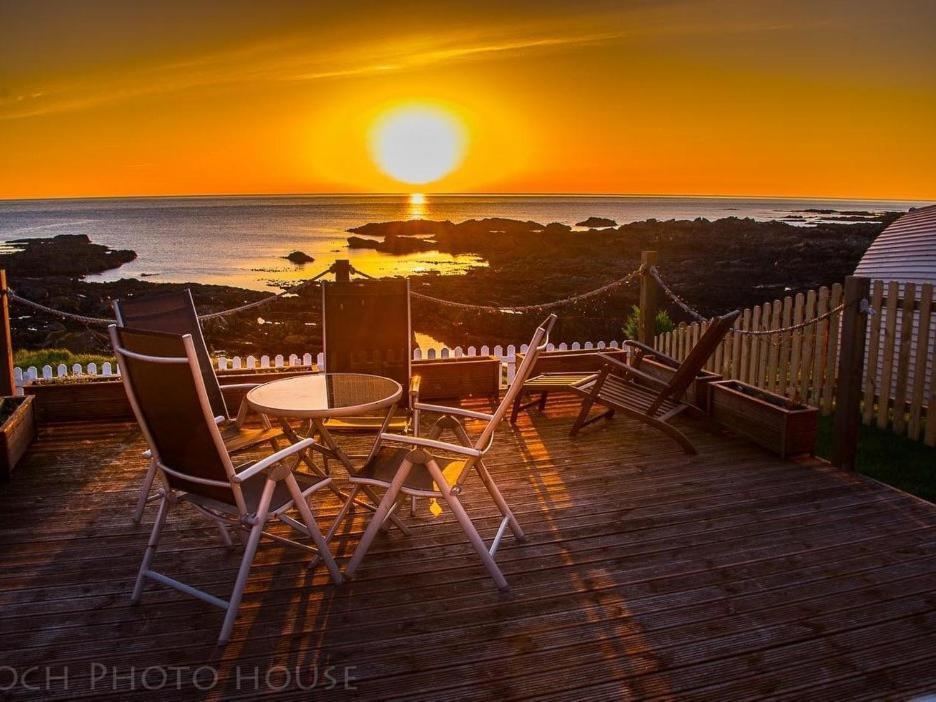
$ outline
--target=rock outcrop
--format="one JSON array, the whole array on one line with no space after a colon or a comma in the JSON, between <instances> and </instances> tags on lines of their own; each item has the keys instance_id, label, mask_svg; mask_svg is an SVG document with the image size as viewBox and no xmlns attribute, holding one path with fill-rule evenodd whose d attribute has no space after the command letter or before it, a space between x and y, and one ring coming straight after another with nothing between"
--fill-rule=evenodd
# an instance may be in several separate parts
<instances>
[{"instance_id":1,"label":"rock outcrop","mask_svg":"<svg viewBox=\"0 0 936 702\"><path fill-rule=\"evenodd\" d=\"M283 258L295 264L299 265L314 262L315 258L301 251L297 250L283 257Z\"/></svg>"},{"instance_id":2,"label":"rock outcrop","mask_svg":"<svg viewBox=\"0 0 936 702\"><path fill-rule=\"evenodd\" d=\"M601 217L592 216L580 222L576 223L575 227L598 228L608 228L617 226L617 222L613 219Z\"/></svg>"}]
</instances>

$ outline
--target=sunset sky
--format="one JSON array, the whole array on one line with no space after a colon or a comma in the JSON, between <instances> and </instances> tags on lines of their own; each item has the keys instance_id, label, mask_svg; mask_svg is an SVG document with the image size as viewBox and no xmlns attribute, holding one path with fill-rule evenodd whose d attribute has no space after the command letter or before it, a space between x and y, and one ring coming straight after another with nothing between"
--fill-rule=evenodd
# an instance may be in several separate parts
<instances>
[{"instance_id":1,"label":"sunset sky","mask_svg":"<svg viewBox=\"0 0 936 702\"><path fill-rule=\"evenodd\" d=\"M398 108L429 109L448 116L462 138L457 164L442 178L416 187L421 192L721 194L929 199L936 197L936 2L752 2L748 0L576 2L442 2L248 2L244 1L58 2L0 0L0 198L232 193L413 192L414 187L383 171L373 152L375 126Z\"/></svg>"}]
</instances>

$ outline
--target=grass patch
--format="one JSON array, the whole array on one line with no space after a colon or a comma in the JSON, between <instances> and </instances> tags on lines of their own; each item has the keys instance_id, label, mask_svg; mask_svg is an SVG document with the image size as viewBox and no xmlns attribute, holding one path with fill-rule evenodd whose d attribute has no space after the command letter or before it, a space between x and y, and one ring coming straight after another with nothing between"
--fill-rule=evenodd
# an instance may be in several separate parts
<instances>
[{"instance_id":1,"label":"grass patch","mask_svg":"<svg viewBox=\"0 0 936 702\"><path fill-rule=\"evenodd\" d=\"M936 503L936 448L929 447L919 441L913 441L876 427L861 425L860 430L857 463L858 472ZM816 455L829 459L831 451L833 417L819 417L819 428Z\"/></svg>"},{"instance_id":2,"label":"grass patch","mask_svg":"<svg viewBox=\"0 0 936 702\"><path fill-rule=\"evenodd\" d=\"M23 349L17 350L14 355L14 365L24 369L34 365L38 370L47 364L54 368L60 364L65 364L70 368L75 362L84 366L92 362L100 365L105 362L115 363L115 357L95 354L76 354L66 349L56 348L31 350Z\"/></svg>"}]
</instances>

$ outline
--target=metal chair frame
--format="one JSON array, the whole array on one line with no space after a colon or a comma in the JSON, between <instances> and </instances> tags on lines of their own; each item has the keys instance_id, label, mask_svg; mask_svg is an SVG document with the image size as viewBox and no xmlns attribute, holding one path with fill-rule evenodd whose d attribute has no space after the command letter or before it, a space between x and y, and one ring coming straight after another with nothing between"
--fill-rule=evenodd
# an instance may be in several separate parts
<instances>
[{"instance_id":1,"label":"metal chair frame","mask_svg":"<svg viewBox=\"0 0 936 702\"><path fill-rule=\"evenodd\" d=\"M189 365L197 396L208 431L225 473L225 479L210 479L185 473L165 464L160 457L154 435L134 389L133 371L128 367L122 372L122 379L132 408L150 448L153 464L158 472L193 484L231 489L235 503L229 507L192 492L182 492L171 487L171 481L165 478L159 493L159 508L134 586L131 601L139 603L147 578L226 610L218 642L224 645L230 637L256 550L262 537L312 553L323 560L334 582L341 583L342 577L306 499L312 494L331 483L331 477L322 478L302 490L294 474L302 453L312 442L311 438L289 446L251 464L235 468L213 415L191 335L180 336L185 356L155 356L133 352L122 346L116 324L109 327L112 342L120 360L129 359L150 364L170 364ZM228 526L243 530L248 534L236 580L230 598L225 600L156 571L151 567L170 508L184 501L217 524L225 546L232 547ZM244 482L261 474L266 477L256 510L248 510L241 487ZM312 540L314 547L266 531L264 527L272 519L276 519ZM285 483L291 498L275 509L269 509L274 490L279 482ZM292 508L298 509L302 522L285 513ZM294 456L297 460L288 466L284 461Z\"/></svg>"},{"instance_id":2,"label":"metal chair frame","mask_svg":"<svg viewBox=\"0 0 936 702\"><path fill-rule=\"evenodd\" d=\"M382 433L370 457L375 456L380 444L387 443L410 447L390 482L365 476L364 471L348 476L354 487L351 496L365 486L383 487L386 491L345 571L346 576L351 577L358 568L377 533L396 509L402 496L444 499L499 589L506 590L509 586L494 558L508 527L518 541L524 541L526 536L482 459L492 446L496 429L504 419L540 353L546 349L550 332L556 320L556 315L550 315L537 329L529 345L529 351L518 369L514 380L493 414L451 407L420 403L414 406L415 435ZM485 544L460 500L465 481L473 473L477 474L502 515L502 520L490 547ZM425 469L431 476L435 487L430 490L415 489L404 484L414 469ZM446 476L433 452L452 454L460 459L457 476L452 480ZM419 416L423 411L442 415L434 422L426 437L418 437ZM471 440L462 420L470 418L487 422L477 439ZM326 539L330 537L346 515L351 503L350 499L345 503ZM445 430L454 432L457 443L439 440Z\"/></svg>"},{"instance_id":3,"label":"metal chair frame","mask_svg":"<svg viewBox=\"0 0 936 702\"><path fill-rule=\"evenodd\" d=\"M177 300L189 318L178 325L168 325L176 328L167 329L165 324L148 324L140 319L132 319L128 326L124 307L128 302L131 306L136 299L128 301L114 300L112 304L118 327L131 326L135 328L181 334L191 333L196 354L203 359L210 357L200 326L197 313L190 290L176 291L140 299L146 301L156 299ZM220 427L229 427L241 430L250 413L250 407L246 401L242 401L235 416L231 417L223 395L223 389L245 391L256 387L257 383L244 383L221 385L212 369L210 378L205 377L207 370L200 362L198 368L206 383L212 383L216 388L210 396L218 398L212 406L215 420ZM132 522L140 524L147 503L159 498L158 493L153 493L152 489L157 473L156 463L152 460L141 484L139 495L132 513ZM255 439L242 442L234 451L250 448L263 443L269 443L274 452L279 449L276 439L282 432L275 432L268 418L260 413L260 420L264 430L257 435ZM162 317L165 322L165 315L152 314L153 319ZM182 330L182 326L195 328ZM144 455L151 458L149 450Z\"/></svg>"}]
</instances>

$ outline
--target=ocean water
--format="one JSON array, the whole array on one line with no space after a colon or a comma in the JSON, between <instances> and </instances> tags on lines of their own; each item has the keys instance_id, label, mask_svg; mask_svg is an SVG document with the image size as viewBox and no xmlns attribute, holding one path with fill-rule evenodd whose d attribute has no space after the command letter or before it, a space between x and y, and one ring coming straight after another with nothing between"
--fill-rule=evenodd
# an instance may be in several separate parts
<instances>
[{"instance_id":1,"label":"ocean water","mask_svg":"<svg viewBox=\"0 0 936 702\"><path fill-rule=\"evenodd\" d=\"M347 248L348 228L372 222L421 217L454 221L495 216L548 223L553 221L572 225L590 216L610 217L620 224L647 219L749 217L761 220L781 219L807 226L830 216L801 210L868 211L906 210L921 203L902 201L808 200L744 198L540 196L425 196L424 201L406 196L382 196L327 196L142 198L63 200L0 201L0 242L61 234L86 234L95 242L138 252L138 260L88 280L113 280L138 277L155 281L224 284L263 290L277 283L305 278L317 273L339 258L349 258L357 269L378 276L432 271L457 272L483 263L472 256L456 256L432 252L398 256ZM316 262L297 267L282 258L297 249L314 257Z\"/></svg>"}]
</instances>

